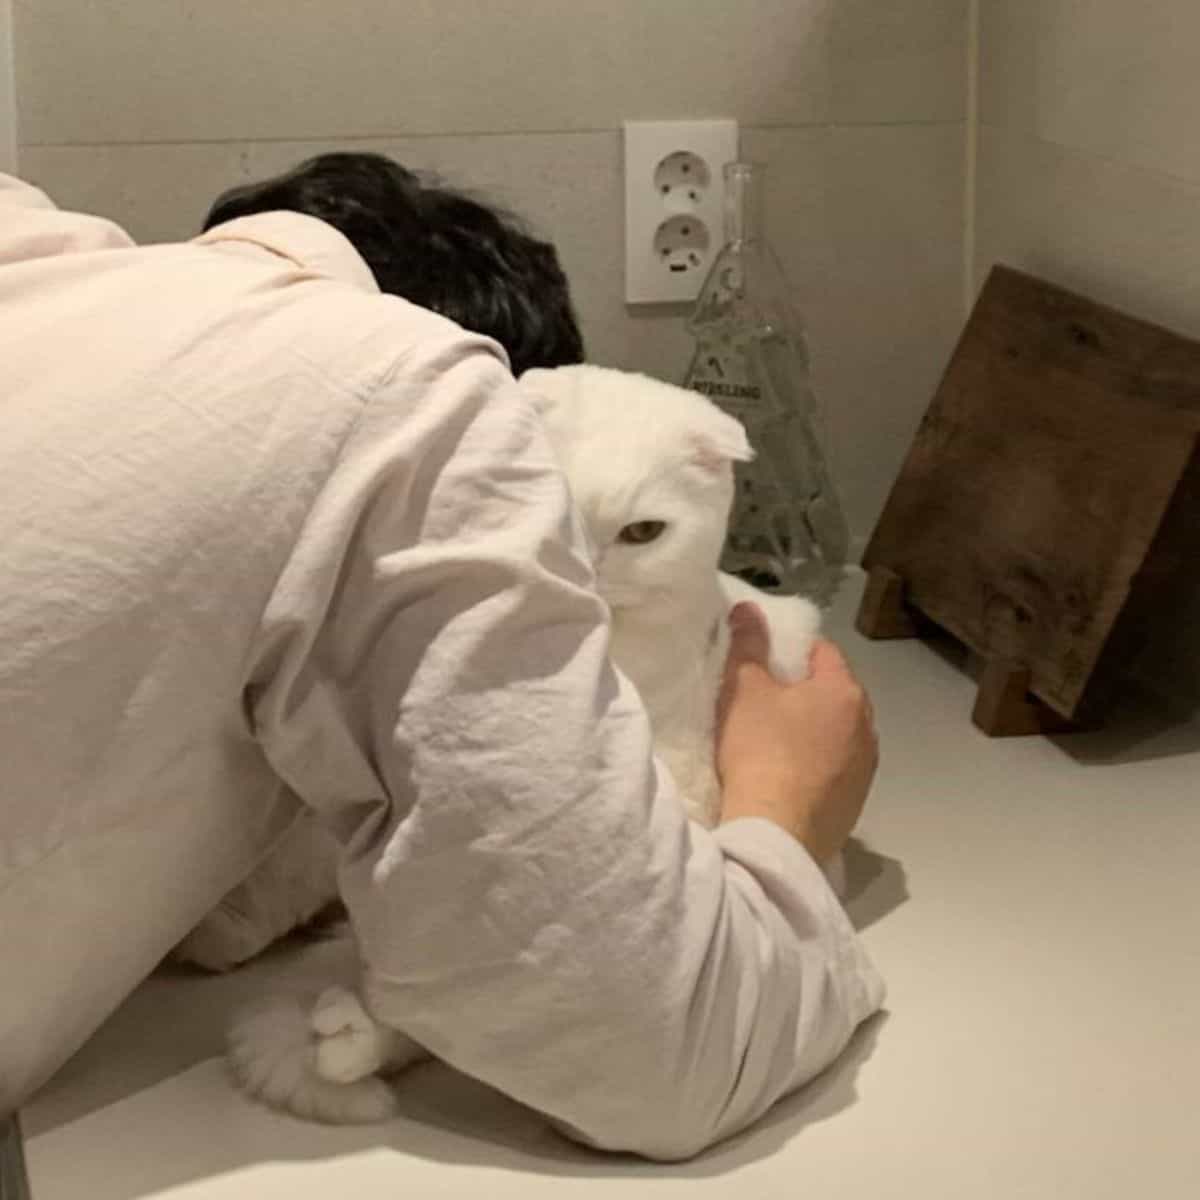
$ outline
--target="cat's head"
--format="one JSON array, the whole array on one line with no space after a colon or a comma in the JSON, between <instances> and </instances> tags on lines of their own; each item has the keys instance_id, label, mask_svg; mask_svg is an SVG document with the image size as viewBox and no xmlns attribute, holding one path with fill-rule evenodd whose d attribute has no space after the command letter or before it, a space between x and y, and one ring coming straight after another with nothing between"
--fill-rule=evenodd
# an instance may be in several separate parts
<instances>
[{"instance_id":1,"label":"cat's head","mask_svg":"<svg viewBox=\"0 0 1200 1200\"><path fill-rule=\"evenodd\" d=\"M521 378L521 386L536 400L592 542L600 593L615 610L681 597L710 582L720 555L733 496L733 462L750 460L752 452L741 423L698 394L642 375L587 365L528 370Z\"/></svg>"}]
</instances>

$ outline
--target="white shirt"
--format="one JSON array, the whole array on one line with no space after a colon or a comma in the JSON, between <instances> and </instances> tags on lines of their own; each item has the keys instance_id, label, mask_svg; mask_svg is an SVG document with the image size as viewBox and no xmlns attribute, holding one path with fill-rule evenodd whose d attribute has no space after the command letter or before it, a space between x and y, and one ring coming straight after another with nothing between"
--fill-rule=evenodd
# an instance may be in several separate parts
<instances>
[{"instance_id":1,"label":"white shirt","mask_svg":"<svg viewBox=\"0 0 1200 1200\"><path fill-rule=\"evenodd\" d=\"M668 775L651 757L648 723L631 686L609 665L607 622L561 473L496 344L379 290L344 237L318 220L283 212L233 221L188 244L137 247L111 223L57 211L41 193L0 176L0 1110L22 1101L57 1068L308 804L324 812L347 842L340 883L357 934L370 1006L448 1062L540 1110L592 1144L675 1158L735 1131L832 1062L884 989L820 871L799 844L766 820L736 820L711 834L687 823Z\"/></svg>"}]
</instances>

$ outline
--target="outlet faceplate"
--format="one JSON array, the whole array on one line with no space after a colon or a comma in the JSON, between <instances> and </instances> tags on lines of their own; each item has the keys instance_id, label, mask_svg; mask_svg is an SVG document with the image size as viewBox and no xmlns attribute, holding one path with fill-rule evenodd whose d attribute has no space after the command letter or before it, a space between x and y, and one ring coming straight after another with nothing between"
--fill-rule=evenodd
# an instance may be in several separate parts
<instances>
[{"instance_id":1,"label":"outlet faceplate","mask_svg":"<svg viewBox=\"0 0 1200 1200\"><path fill-rule=\"evenodd\" d=\"M698 121L631 121L624 124L626 219L626 299L628 303L685 302L695 300L714 257L723 242L723 165L738 158L738 126L732 119Z\"/></svg>"}]
</instances>

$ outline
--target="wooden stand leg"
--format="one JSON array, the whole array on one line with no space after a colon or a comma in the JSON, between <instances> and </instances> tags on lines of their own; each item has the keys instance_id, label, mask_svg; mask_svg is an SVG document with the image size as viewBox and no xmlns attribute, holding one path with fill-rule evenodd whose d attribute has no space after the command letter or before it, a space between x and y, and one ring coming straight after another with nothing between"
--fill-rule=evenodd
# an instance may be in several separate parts
<instances>
[{"instance_id":1,"label":"wooden stand leg","mask_svg":"<svg viewBox=\"0 0 1200 1200\"><path fill-rule=\"evenodd\" d=\"M870 569L856 622L856 629L865 636L877 640L916 637L918 631L914 618L904 602L904 582L901 576L887 567L874 566Z\"/></svg>"},{"instance_id":2,"label":"wooden stand leg","mask_svg":"<svg viewBox=\"0 0 1200 1200\"><path fill-rule=\"evenodd\" d=\"M973 724L991 737L1021 736L1072 731L1078 727L1030 694L1030 672L1028 668L1004 659L987 659L983 664L976 701L972 715Z\"/></svg>"}]
</instances>

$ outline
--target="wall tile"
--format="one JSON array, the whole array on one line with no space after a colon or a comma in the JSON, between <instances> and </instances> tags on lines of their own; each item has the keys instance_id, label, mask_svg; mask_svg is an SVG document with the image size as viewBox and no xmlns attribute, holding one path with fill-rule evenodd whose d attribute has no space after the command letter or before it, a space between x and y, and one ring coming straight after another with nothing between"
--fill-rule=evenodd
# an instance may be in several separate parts
<instances>
[{"instance_id":1,"label":"wall tile","mask_svg":"<svg viewBox=\"0 0 1200 1200\"><path fill-rule=\"evenodd\" d=\"M251 178L248 147L238 143L196 143L192 144L96 147L55 147L23 146L20 155L21 176L41 187L62 208L99 214L116 221L141 243L178 240L195 235L214 197L226 188Z\"/></svg>"},{"instance_id":2,"label":"wall tile","mask_svg":"<svg viewBox=\"0 0 1200 1200\"><path fill-rule=\"evenodd\" d=\"M1200 6L1193 0L1161 0L1153 4L1130 5L1126 0L1013 0L981 0L980 116L985 124L1024 131L1043 140L1200 182L1200 140L1194 136L1200 99L1197 48L1200 44Z\"/></svg>"},{"instance_id":3,"label":"wall tile","mask_svg":"<svg viewBox=\"0 0 1200 1200\"><path fill-rule=\"evenodd\" d=\"M831 120L836 124L960 121L965 117L968 0L835 0L830 35Z\"/></svg>"},{"instance_id":4,"label":"wall tile","mask_svg":"<svg viewBox=\"0 0 1200 1200\"><path fill-rule=\"evenodd\" d=\"M37 144L296 138L615 128L623 118L733 115L746 124L866 123L962 119L966 0L865 0L705 0L573 0L568 10L555 0L447 0L443 4L397 5L388 0L360 0L342 12L320 0L210 0L164 4L156 0L114 0L101 6L68 0L16 0L24 141Z\"/></svg>"},{"instance_id":5,"label":"wall tile","mask_svg":"<svg viewBox=\"0 0 1200 1200\"><path fill-rule=\"evenodd\" d=\"M830 259L826 303L811 310L818 383L826 396L835 459L853 529L869 535L910 445L915 428L933 396L962 327L961 284L963 265L962 225L964 137L960 126L849 127L831 130L828 180Z\"/></svg>"},{"instance_id":6,"label":"wall tile","mask_svg":"<svg viewBox=\"0 0 1200 1200\"><path fill-rule=\"evenodd\" d=\"M84 4L77 0L15 0L23 141L33 144L389 136L412 134L617 129L622 119L722 115L753 123L792 124L823 121L828 107L827 46L830 0L569 0L446 0L399 4L392 0L359 0L344 6L321 0L121 0Z\"/></svg>"},{"instance_id":7,"label":"wall tile","mask_svg":"<svg viewBox=\"0 0 1200 1200\"><path fill-rule=\"evenodd\" d=\"M1020 132L985 126L980 131L977 231L974 275L978 287L994 261L1024 269L1106 303L1200 338L1200 185L1047 143Z\"/></svg>"},{"instance_id":8,"label":"wall tile","mask_svg":"<svg viewBox=\"0 0 1200 1200\"><path fill-rule=\"evenodd\" d=\"M1037 89L1038 73L1038 49L1044 38L1042 8L1028 0L979 0L979 115L982 123L1031 130L1035 127L1040 96Z\"/></svg>"}]
</instances>

